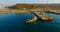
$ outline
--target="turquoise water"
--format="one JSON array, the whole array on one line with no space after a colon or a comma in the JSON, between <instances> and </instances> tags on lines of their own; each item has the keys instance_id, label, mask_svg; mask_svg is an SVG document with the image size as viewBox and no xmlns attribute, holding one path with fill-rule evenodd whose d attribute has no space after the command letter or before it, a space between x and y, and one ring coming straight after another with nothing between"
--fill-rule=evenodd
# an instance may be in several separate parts
<instances>
[{"instance_id":1,"label":"turquoise water","mask_svg":"<svg viewBox=\"0 0 60 32\"><path fill-rule=\"evenodd\" d=\"M0 14L0 32L60 32L60 15L53 14L49 13L51 14L47 14L52 17L53 17L53 20L49 22L45 22L39 21L35 24L27 24L23 23L28 19L31 19L33 16L33 14Z\"/></svg>"}]
</instances>

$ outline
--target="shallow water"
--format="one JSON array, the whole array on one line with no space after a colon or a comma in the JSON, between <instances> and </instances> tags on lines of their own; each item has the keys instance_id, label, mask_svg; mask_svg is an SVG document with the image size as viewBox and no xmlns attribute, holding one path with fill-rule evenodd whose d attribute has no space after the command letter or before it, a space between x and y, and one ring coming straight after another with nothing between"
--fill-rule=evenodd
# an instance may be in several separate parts
<instances>
[{"instance_id":1,"label":"shallow water","mask_svg":"<svg viewBox=\"0 0 60 32\"><path fill-rule=\"evenodd\" d=\"M53 20L49 22L45 22L39 21L35 24L27 24L23 23L28 19L31 19L33 15L31 14L0 14L0 32L60 32L60 15L53 14L49 13L51 14L47 14L52 17L53 17Z\"/></svg>"}]
</instances>

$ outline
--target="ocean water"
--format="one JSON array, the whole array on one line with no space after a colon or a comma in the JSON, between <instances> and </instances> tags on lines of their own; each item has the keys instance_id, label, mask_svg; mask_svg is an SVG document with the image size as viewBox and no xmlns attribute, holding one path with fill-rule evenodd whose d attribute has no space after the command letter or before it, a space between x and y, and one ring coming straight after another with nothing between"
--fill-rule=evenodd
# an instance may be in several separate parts
<instances>
[{"instance_id":1,"label":"ocean water","mask_svg":"<svg viewBox=\"0 0 60 32\"><path fill-rule=\"evenodd\" d=\"M25 24L25 21L28 19L30 19L35 15L31 14L0 14L0 32L60 32L60 15L56 15L56 14L49 13L48 15L52 17L54 19L52 21L48 22L39 21L35 24Z\"/></svg>"}]
</instances>

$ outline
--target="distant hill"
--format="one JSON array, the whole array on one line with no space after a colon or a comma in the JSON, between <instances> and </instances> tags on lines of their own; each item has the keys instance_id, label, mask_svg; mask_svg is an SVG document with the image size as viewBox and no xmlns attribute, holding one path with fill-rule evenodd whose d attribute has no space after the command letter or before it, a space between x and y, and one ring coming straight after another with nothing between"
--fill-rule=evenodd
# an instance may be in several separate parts
<instances>
[{"instance_id":1,"label":"distant hill","mask_svg":"<svg viewBox=\"0 0 60 32\"><path fill-rule=\"evenodd\" d=\"M60 9L60 4L15 4L17 5L9 6L9 8L14 9L21 9L26 8L27 9L38 8L44 8L55 9Z\"/></svg>"}]
</instances>

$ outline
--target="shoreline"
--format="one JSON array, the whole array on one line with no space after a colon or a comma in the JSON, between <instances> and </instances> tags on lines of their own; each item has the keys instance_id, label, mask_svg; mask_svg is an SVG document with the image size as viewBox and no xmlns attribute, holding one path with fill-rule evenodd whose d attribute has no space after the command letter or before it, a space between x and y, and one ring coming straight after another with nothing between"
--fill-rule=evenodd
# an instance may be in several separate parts
<instances>
[{"instance_id":1,"label":"shoreline","mask_svg":"<svg viewBox=\"0 0 60 32\"><path fill-rule=\"evenodd\" d=\"M55 14L60 15L60 13L54 12L53 12L46 11L44 12L51 13Z\"/></svg>"}]
</instances>

